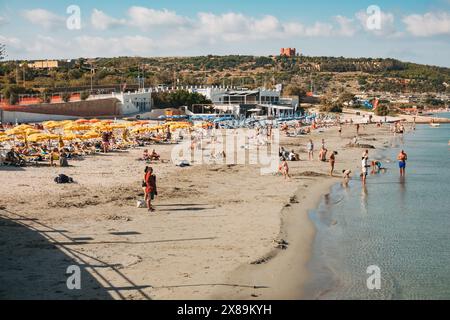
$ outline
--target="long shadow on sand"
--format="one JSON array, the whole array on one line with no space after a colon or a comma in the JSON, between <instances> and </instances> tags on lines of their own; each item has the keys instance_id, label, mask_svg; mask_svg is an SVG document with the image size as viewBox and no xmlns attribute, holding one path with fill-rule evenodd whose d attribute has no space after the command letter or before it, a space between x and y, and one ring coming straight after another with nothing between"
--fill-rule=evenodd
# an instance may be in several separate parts
<instances>
[{"instance_id":1,"label":"long shadow on sand","mask_svg":"<svg viewBox=\"0 0 450 320\"><path fill-rule=\"evenodd\" d=\"M81 269L81 290L68 290L66 283L69 275L65 273L69 265L80 265L59 249L40 233L26 227L18 221L13 221L0 216L0 299L111 299L111 297L83 266ZM19 221L26 221L24 218Z\"/></svg>"},{"instance_id":2,"label":"long shadow on sand","mask_svg":"<svg viewBox=\"0 0 450 320\"><path fill-rule=\"evenodd\" d=\"M151 286L137 286L117 269L117 266L110 265L96 258L75 250L59 245L55 238L55 234L71 239L64 234L68 231L54 229L40 222L35 218L29 218L12 212L0 207L0 299L95 299L108 300L113 298L109 292L115 292L118 298L126 298L123 292L129 290L141 293L143 298L150 299L141 289ZM70 275L66 273L67 268L72 265L80 266L81 274L81 290L68 290L67 285L67 280ZM115 271L128 284L124 287L116 287L100 274L97 268L109 268ZM102 279L103 285L91 274L96 274L98 279Z\"/></svg>"}]
</instances>

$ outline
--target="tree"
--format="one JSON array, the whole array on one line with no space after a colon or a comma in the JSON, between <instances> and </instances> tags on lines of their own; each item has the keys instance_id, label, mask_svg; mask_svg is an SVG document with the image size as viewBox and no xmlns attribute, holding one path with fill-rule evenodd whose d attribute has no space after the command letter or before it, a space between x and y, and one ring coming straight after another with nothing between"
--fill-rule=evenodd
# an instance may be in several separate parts
<instances>
[{"instance_id":1,"label":"tree","mask_svg":"<svg viewBox=\"0 0 450 320\"><path fill-rule=\"evenodd\" d=\"M65 102L69 102L71 97L71 94L68 92L64 92L61 96L62 100Z\"/></svg>"},{"instance_id":2,"label":"tree","mask_svg":"<svg viewBox=\"0 0 450 320\"><path fill-rule=\"evenodd\" d=\"M338 100L340 103L345 104L343 103L348 103L354 100L355 99L355 95L349 92L343 92L340 96Z\"/></svg>"},{"instance_id":3,"label":"tree","mask_svg":"<svg viewBox=\"0 0 450 320\"><path fill-rule=\"evenodd\" d=\"M51 101L52 94L52 90L48 89L46 89L41 93L40 98L41 103L50 103Z\"/></svg>"},{"instance_id":4,"label":"tree","mask_svg":"<svg viewBox=\"0 0 450 320\"><path fill-rule=\"evenodd\" d=\"M380 105L376 108L375 113L378 116L386 116L388 115L390 111L388 107L385 105Z\"/></svg>"},{"instance_id":5,"label":"tree","mask_svg":"<svg viewBox=\"0 0 450 320\"><path fill-rule=\"evenodd\" d=\"M328 112L341 113L343 108L342 103L341 103L338 101L334 101L329 97L325 96L320 99L320 103L321 105L319 109L320 112Z\"/></svg>"},{"instance_id":6,"label":"tree","mask_svg":"<svg viewBox=\"0 0 450 320\"><path fill-rule=\"evenodd\" d=\"M68 76L69 74L69 79L80 79L82 77L83 73L78 69L73 69L69 71Z\"/></svg>"},{"instance_id":7,"label":"tree","mask_svg":"<svg viewBox=\"0 0 450 320\"><path fill-rule=\"evenodd\" d=\"M90 95L88 91L82 91L80 95L80 99L83 100L83 101L88 99Z\"/></svg>"},{"instance_id":8,"label":"tree","mask_svg":"<svg viewBox=\"0 0 450 320\"><path fill-rule=\"evenodd\" d=\"M211 104L212 102L202 95L196 92L191 93L185 90L179 90L172 92L165 92L157 93L153 95L153 101L155 108L162 108L186 106L191 106L194 104Z\"/></svg>"},{"instance_id":9,"label":"tree","mask_svg":"<svg viewBox=\"0 0 450 320\"><path fill-rule=\"evenodd\" d=\"M3 87L2 93L5 98L8 99L10 104L13 105L17 104L19 101L19 95L22 94L31 93L33 92L28 92L27 89L21 86L13 85L9 85L4 88Z\"/></svg>"},{"instance_id":10,"label":"tree","mask_svg":"<svg viewBox=\"0 0 450 320\"><path fill-rule=\"evenodd\" d=\"M289 84L284 90L284 94L288 96L298 96L299 98L300 99L305 96L306 96L306 91L303 87L297 86L299 85Z\"/></svg>"}]
</instances>

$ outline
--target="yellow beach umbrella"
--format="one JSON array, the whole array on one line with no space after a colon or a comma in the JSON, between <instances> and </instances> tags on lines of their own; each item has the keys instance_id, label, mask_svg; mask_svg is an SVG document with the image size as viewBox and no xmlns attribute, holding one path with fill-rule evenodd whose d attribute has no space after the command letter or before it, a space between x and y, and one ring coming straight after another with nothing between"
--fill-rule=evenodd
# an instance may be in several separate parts
<instances>
[{"instance_id":1,"label":"yellow beach umbrella","mask_svg":"<svg viewBox=\"0 0 450 320\"><path fill-rule=\"evenodd\" d=\"M97 132L93 131L88 131L90 132L87 132L80 138L85 139L91 139L100 138L101 136L101 134Z\"/></svg>"},{"instance_id":2,"label":"yellow beach umbrella","mask_svg":"<svg viewBox=\"0 0 450 320\"><path fill-rule=\"evenodd\" d=\"M13 140L13 138L9 136L0 136L0 142L3 142Z\"/></svg>"},{"instance_id":3,"label":"yellow beach umbrella","mask_svg":"<svg viewBox=\"0 0 450 320\"><path fill-rule=\"evenodd\" d=\"M72 133L66 133L66 134L62 136L62 140L68 141L71 140L79 139L83 137L83 135L76 134Z\"/></svg>"},{"instance_id":4,"label":"yellow beach umbrella","mask_svg":"<svg viewBox=\"0 0 450 320\"><path fill-rule=\"evenodd\" d=\"M41 133L39 134L33 134L29 136L28 136L27 140L31 142L37 142L47 140L49 139L46 139L46 134Z\"/></svg>"},{"instance_id":5,"label":"yellow beach umbrella","mask_svg":"<svg viewBox=\"0 0 450 320\"><path fill-rule=\"evenodd\" d=\"M127 128L127 125L124 123L116 123L118 124L113 124L109 126L113 129L123 129Z\"/></svg>"},{"instance_id":6,"label":"yellow beach umbrella","mask_svg":"<svg viewBox=\"0 0 450 320\"><path fill-rule=\"evenodd\" d=\"M50 129L59 128L57 127L62 127L68 123L65 121L48 121L43 123L44 128Z\"/></svg>"},{"instance_id":7,"label":"yellow beach umbrella","mask_svg":"<svg viewBox=\"0 0 450 320\"><path fill-rule=\"evenodd\" d=\"M14 127L14 129L22 131L25 131L27 129L34 128L33 126L25 124L24 124Z\"/></svg>"},{"instance_id":8,"label":"yellow beach umbrella","mask_svg":"<svg viewBox=\"0 0 450 320\"><path fill-rule=\"evenodd\" d=\"M60 137L60 135L49 133L45 133L41 135L43 135L43 138L44 136L46 140L58 140Z\"/></svg>"},{"instance_id":9,"label":"yellow beach umbrella","mask_svg":"<svg viewBox=\"0 0 450 320\"><path fill-rule=\"evenodd\" d=\"M87 131L91 129L91 126L86 124L71 123L64 125L64 130L67 131Z\"/></svg>"},{"instance_id":10,"label":"yellow beach umbrella","mask_svg":"<svg viewBox=\"0 0 450 320\"><path fill-rule=\"evenodd\" d=\"M25 132L28 135L35 134L43 132L34 128L28 128L30 129L26 129Z\"/></svg>"},{"instance_id":11,"label":"yellow beach umbrella","mask_svg":"<svg viewBox=\"0 0 450 320\"><path fill-rule=\"evenodd\" d=\"M86 119L79 119L73 122L78 123L80 124L81 123L89 123L90 121Z\"/></svg>"}]
</instances>

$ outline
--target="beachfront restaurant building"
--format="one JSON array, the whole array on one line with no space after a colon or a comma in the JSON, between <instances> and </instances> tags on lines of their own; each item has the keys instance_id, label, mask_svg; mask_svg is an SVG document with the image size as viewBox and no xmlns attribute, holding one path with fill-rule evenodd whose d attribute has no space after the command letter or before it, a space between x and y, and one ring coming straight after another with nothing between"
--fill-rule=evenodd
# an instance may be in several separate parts
<instances>
[{"instance_id":1,"label":"beachfront restaurant building","mask_svg":"<svg viewBox=\"0 0 450 320\"><path fill-rule=\"evenodd\" d=\"M281 97L281 91L262 88L253 89L253 90L234 88L230 88L217 86L217 87L190 88L192 92L197 92L206 96L213 104L216 109L223 111L227 109L229 114L230 110L236 117L248 117L254 115L264 115L276 117L281 117L293 115L297 108L298 104L298 98L288 97L289 98Z\"/></svg>"}]
</instances>

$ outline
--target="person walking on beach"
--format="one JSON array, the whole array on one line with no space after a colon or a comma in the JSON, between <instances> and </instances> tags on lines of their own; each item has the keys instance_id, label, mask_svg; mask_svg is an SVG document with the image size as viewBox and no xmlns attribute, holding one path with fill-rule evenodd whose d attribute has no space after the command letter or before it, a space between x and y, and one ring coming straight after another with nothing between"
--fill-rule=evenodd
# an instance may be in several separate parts
<instances>
[{"instance_id":1,"label":"person walking on beach","mask_svg":"<svg viewBox=\"0 0 450 320\"><path fill-rule=\"evenodd\" d=\"M151 202L157 194L156 180L156 176L153 173L153 168L151 167L146 166L144 171L145 173L144 177L145 189L145 199L147 206L148 210L151 212L156 211L153 207Z\"/></svg>"},{"instance_id":2,"label":"person walking on beach","mask_svg":"<svg viewBox=\"0 0 450 320\"><path fill-rule=\"evenodd\" d=\"M363 185L367 184L366 183L366 179L368 172L368 166L369 168L368 161L368 157L367 155L362 157L361 166L362 173L361 176Z\"/></svg>"},{"instance_id":3,"label":"person walking on beach","mask_svg":"<svg viewBox=\"0 0 450 320\"><path fill-rule=\"evenodd\" d=\"M314 147L314 143L313 143L312 139L310 139L307 145L308 154L308 158L310 161L313 160Z\"/></svg>"},{"instance_id":4,"label":"person walking on beach","mask_svg":"<svg viewBox=\"0 0 450 320\"><path fill-rule=\"evenodd\" d=\"M330 176L332 176L333 178L333 174L335 163L335 157L337 154L337 152L335 151L333 151L330 156L329 158L330 168Z\"/></svg>"},{"instance_id":5,"label":"person walking on beach","mask_svg":"<svg viewBox=\"0 0 450 320\"><path fill-rule=\"evenodd\" d=\"M397 157L397 158L399 162L400 176L403 177L405 176L405 170L406 166L407 154L403 151L405 150L401 150Z\"/></svg>"}]
</instances>

